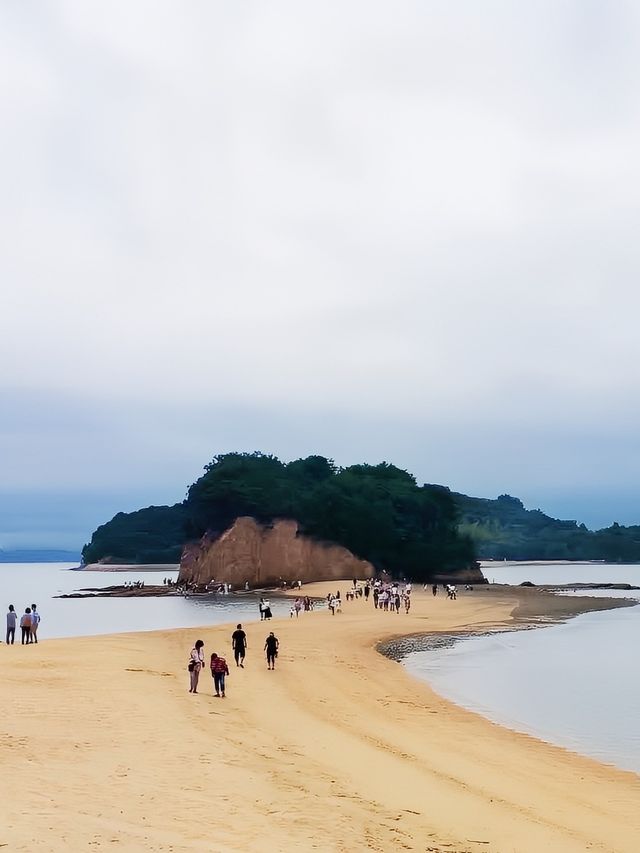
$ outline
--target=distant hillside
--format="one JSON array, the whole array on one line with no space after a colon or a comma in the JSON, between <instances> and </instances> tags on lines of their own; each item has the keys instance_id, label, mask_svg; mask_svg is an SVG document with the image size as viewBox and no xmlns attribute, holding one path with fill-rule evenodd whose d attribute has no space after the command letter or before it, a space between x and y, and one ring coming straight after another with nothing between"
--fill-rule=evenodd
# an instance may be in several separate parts
<instances>
[{"instance_id":1,"label":"distant hillside","mask_svg":"<svg viewBox=\"0 0 640 853\"><path fill-rule=\"evenodd\" d=\"M55 549L17 549L15 550L0 550L0 563L34 563L57 562L80 562L80 552L74 551Z\"/></svg>"},{"instance_id":2,"label":"distant hillside","mask_svg":"<svg viewBox=\"0 0 640 853\"><path fill-rule=\"evenodd\" d=\"M452 493L460 513L460 531L472 539L479 559L536 560L603 560L609 562L640 562L640 526L623 527L617 524L598 531L592 531L573 520L559 520L549 517L539 510L527 510L520 500L509 495L502 495L494 500L472 497L457 493Z\"/></svg>"},{"instance_id":3,"label":"distant hillside","mask_svg":"<svg viewBox=\"0 0 640 853\"><path fill-rule=\"evenodd\" d=\"M187 513L184 504L178 504L171 506L153 506L128 513L118 513L113 519L97 528L88 544L82 549L82 557L85 564L103 561L114 563L155 564L179 563L183 547L188 538Z\"/></svg>"}]
</instances>

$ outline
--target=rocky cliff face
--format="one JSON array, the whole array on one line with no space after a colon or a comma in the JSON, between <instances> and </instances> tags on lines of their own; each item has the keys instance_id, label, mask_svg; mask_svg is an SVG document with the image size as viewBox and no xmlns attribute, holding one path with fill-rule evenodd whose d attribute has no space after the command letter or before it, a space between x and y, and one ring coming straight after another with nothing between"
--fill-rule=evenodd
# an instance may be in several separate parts
<instances>
[{"instance_id":1,"label":"rocky cliff face","mask_svg":"<svg viewBox=\"0 0 640 853\"><path fill-rule=\"evenodd\" d=\"M268 527L249 517L241 517L216 540L205 536L200 542L185 547L181 561L179 579L204 585L211 580L230 583L236 588L244 587L247 580L252 587L278 585L284 580L290 583L300 580L304 583L315 581L373 577L375 570L369 562L357 558L343 546L317 541L298 532L298 523L292 520L278 520Z\"/></svg>"}]
</instances>

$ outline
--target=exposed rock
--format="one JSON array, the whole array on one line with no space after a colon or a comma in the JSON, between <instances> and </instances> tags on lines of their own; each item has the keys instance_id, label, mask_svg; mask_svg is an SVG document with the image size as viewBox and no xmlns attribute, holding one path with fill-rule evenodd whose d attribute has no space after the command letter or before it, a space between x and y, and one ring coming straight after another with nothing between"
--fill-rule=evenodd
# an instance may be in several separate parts
<instances>
[{"instance_id":1,"label":"exposed rock","mask_svg":"<svg viewBox=\"0 0 640 853\"><path fill-rule=\"evenodd\" d=\"M178 581L194 582L203 585L214 579L219 582L230 583L236 589L244 587L247 580L251 587L279 585L283 581L290 583L300 580L304 583L315 581L373 577L375 570L368 561L360 560L344 547L316 540L298 532L298 522L291 520L278 520L269 526L261 524L251 517L241 517L216 540L205 535L200 542L184 547Z\"/></svg>"},{"instance_id":2,"label":"exposed rock","mask_svg":"<svg viewBox=\"0 0 640 853\"><path fill-rule=\"evenodd\" d=\"M160 585L146 585L141 588L118 585L99 588L85 588L73 593L52 596L55 598L79 598L116 597L124 598L155 597L165 596L176 592L175 587Z\"/></svg>"},{"instance_id":3,"label":"exposed rock","mask_svg":"<svg viewBox=\"0 0 640 853\"><path fill-rule=\"evenodd\" d=\"M486 584L487 580L483 574L477 562L474 566L457 570L452 570L442 573L436 573L433 577L433 582L439 583L468 584L472 585L477 584Z\"/></svg>"}]
</instances>

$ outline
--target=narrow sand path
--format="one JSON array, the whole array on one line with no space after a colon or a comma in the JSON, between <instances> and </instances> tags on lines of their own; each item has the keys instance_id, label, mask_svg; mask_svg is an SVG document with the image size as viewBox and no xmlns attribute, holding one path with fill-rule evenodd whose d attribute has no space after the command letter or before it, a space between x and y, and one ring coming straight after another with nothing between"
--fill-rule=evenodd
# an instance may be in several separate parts
<instances>
[{"instance_id":1,"label":"narrow sand path","mask_svg":"<svg viewBox=\"0 0 640 853\"><path fill-rule=\"evenodd\" d=\"M342 616L318 612L293 620L246 624L249 646L246 669L233 666L228 627L43 642L36 648L2 647L0 747L0 844L17 851L99 850L164 851L440 851L444 853L540 853L544 851L637 851L640 847L640 778L501 728L446 702L375 651L376 641L393 634L490 626L509 622L514 600L509 595L471 595L452 602L416 593L411 616L378 613L362 601L346 604ZM227 699L214 699L208 672L202 674L198 696L187 694L186 659L197 635L205 641L205 653L224 653L231 667ZM266 670L262 649L268 629L280 637L281 651L275 673Z\"/></svg>"}]
</instances>

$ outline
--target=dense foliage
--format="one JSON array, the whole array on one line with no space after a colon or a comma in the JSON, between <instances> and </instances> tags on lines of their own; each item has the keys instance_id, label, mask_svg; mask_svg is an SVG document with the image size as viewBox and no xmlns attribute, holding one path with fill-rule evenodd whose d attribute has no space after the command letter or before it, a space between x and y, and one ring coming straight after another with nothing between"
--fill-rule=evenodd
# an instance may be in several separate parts
<instances>
[{"instance_id":1,"label":"dense foliage","mask_svg":"<svg viewBox=\"0 0 640 853\"><path fill-rule=\"evenodd\" d=\"M530 560L601 560L609 562L640 562L640 526L625 527L615 524L602 530L592 531L574 521L555 520L539 510L526 510L521 501L508 495L501 495L496 501L453 494L462 516L460 531L473 539L479 559Z\"/></svg>"},{"instance_id":2,"label":"dense foliage","mask_svg":"<svg viewBox=\"0 0 640 853\"><path fill-rule=\"evenodd\" d=\"M86 562L102 558L134 559L138 562L159 562L158 553L178 553L184 542L206 533L219 534L231 525L238 516L249 515L267 524L276 518L295 518L303 533L341 544L363 559L369 560L379 569L418 580L428 579L434 572L468 566L475 560L471 541L458 531L458 511L450 492L439 486L418 486L412 475L387 463L337 468L331 461L319 456L312 456L285 464L272 455L231 453L215 457L203 474L189 489L185 503L172 507L151 508L127 515L120 514L97 530L82 554Z\"/></svg>"},{"instance_id":3,"label":"dense foliage","mask_svg":"<svg viewBox=\"0 0 640 853\"><path fill-rule=\"evenodd\" d=\"M98 527L92 536L91 542L83 547L82 556L84 564L106 560L112 563L175 563L179 562L185 536L186 513L183 503L172 506L153 506L130 513L118 513L111 521Z\"/></svg>"},{"instance_id":4,"label":"dense foliage","mask_svg":"<svg viewBox=\"0 0 640 853\"><path fill-rule=\"evenodd\" d=\"M518 499L504 494L494 501L453 493L444 487L431 485L418 486L410 474L387 463L339 468L322 456L312 456L285 464L271 455L232 453L215 457L198 480L189 489L185 502L169 507L150 507L129 514L121 513L97 529L83 551L84 563L106 560L113 562L178 563L183 545L207 532L216 535L228 528L238 516L250 515L267 524L277 517L297 519L304 533L344 545L358 556L371 561L378 568L419 580L437 571L470 565L474 558L521 560L602 560L609 562L640 562L640 526L624 527L617 524L595 532L576 522L553 519L537 509L528 511Z\"/></svg>"}]
</instances>

